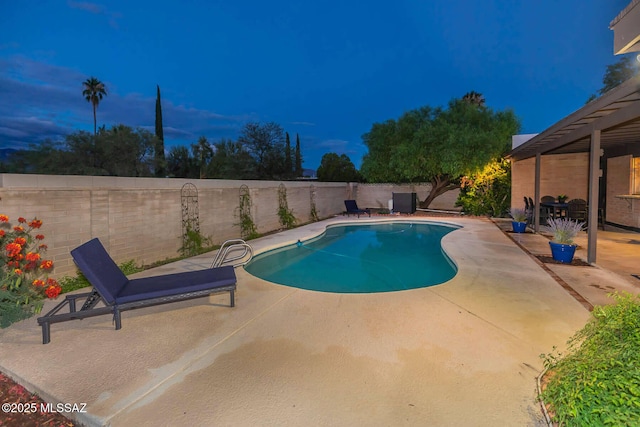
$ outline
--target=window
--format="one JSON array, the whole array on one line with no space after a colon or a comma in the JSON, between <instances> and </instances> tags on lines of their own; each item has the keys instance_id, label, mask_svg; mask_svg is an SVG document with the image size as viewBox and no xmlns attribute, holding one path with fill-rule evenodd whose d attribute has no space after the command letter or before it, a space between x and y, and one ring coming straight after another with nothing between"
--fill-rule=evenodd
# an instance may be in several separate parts
<instances>
[{"instance_id":1,"label":"window","mask_svg":"<svg viewBox=\"0 0 640 427\"><path fill-rule=\"evenodd\" d=\"M640 157L634 157L632 160L632 186L631 190L632 190L631 194L640 195Z\"/></svg>"}]
</instances>

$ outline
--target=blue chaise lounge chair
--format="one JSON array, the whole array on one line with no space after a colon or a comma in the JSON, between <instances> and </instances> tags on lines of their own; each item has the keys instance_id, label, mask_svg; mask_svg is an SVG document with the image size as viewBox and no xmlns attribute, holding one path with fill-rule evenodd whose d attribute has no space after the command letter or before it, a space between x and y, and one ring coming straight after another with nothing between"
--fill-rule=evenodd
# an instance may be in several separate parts
<instances>
[{"instance_id":1,"label":"blue chaise lounge chair","mask_svg":"<svg viewBox=\"0 0 640 427\"><path fill-rule=\"evenodd\" d=\"M347 216L351 214L356 214L359 219L360 214L368 214L369 218L371 215L370 209L359 209L355 200L345 200L344 202L345 204Z\"/></svg>"},{"instance_id":2,"label":"blue chaise lounge chair","mask_svg":"<svg viewBox=\"0 0 640 427\"><path fill-rule=\"evenodd\" d=\"M42 328L43 344L50 343L50 324L75 319L79 319L113 313L116 331L121 329L121 311L205 296L217 292L230 292L230 307L234 306L234 292L236 288L236 275L233 267L229 266L144 278L128 279L111 258L99 240L95 238L74 249L71 253L79 269L93 286L92 292L69 295L55 307L45 315L37 319L38 323ZM84 300L83 308L76 312L77 299ZM69 305L69 312L57 314L65 305ZM95 307L100 302L104 303L104 307Z\"/></svg>"}]
</instances>

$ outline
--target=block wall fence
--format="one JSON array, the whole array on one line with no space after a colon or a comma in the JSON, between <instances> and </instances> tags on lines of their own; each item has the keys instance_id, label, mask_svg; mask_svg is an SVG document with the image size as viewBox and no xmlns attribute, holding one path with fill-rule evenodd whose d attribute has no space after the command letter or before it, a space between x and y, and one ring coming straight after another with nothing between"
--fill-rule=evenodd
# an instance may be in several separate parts
<instances>
[{"instance_id":1,"label":"block wall fence","mask_svg":"<svg viewBox=\"0 0 640 427\"><path fill-rule=\"evenodd\" d=\"M245 185L250 189L252 218L260 234L281 229L277 214L278 206L278 189L281 184L285 185L288 204L300 225L310 221L312 191L318 216L324 218L344 213L344 199L356 199L360 207L385 207L393 192L417 192L423 200L431 185L421 184L404 186L306 181L283 181L197 180L182 179L0 174L0 213L8 215L13 226L20 216L29 220L35 217L43 221L42 233L48 246L47 258L54 260L53 277L75 274L76 269L70 254L70 250L95 237L99 238L117 263L134 259L137 264L147 264L177 256L182 243L182 206L181 191L184 184L191 183L197 188L200 231L202 235L210 237L215 245L240 236L238 215L240 186ZM458 191L454 190L439 197L430 206L436 209L453 209Z\"/></svg>"}]
</instances>

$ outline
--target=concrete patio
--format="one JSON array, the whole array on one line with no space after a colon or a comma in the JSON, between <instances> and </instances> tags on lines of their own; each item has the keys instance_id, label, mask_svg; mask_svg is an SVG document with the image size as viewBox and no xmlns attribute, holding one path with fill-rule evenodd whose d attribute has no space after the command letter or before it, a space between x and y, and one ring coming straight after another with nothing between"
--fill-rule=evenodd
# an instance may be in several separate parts
<instances>
[{"instance_id":1,"label":"concrete patio","mask_svg":"<svg viewBox=\"0 0 640 427\"><path fill-rule=\"evenodd\" d=\"M51 344L41 345L41 331L33 318L0 331L0 369L50 402L86 403L87 413L69 414L80 422L91 426L226 425L336 425L546 426L536 395L536 379L543 367L539 355L564 346L567 339L589 319L588 309L556 281L560 278L591 303L607 303L606 292L616 289L638 293L639 287L627 278L599 267L550 266L547 270L490 220L459 218L410 218L414 221L429 220L464 226L444 237L443 246L460 270L454 279L441 285L408 291L372 294L332 294L292 288L265 282L237 268L238 282L235 308L228 308L228 294L123 313L123 328L115 332L110 315L52 325ZM348 221L343 216L251 241L256 252L319 235L328 224ZM209 267L212 253L149 270L138 275L155 275ZM523 248L542 251L546 240L542 235L515 236ZM366 222L368 218L348 219L352 222Z\"/></svg>"}]
</instances>

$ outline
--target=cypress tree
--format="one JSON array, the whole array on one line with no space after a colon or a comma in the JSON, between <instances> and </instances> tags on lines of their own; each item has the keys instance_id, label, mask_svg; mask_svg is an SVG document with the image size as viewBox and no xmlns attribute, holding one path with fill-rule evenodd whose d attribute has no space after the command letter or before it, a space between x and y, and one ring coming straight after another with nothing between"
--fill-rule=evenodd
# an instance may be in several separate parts
<instances>
[{"instance_id":1,"label":"cypress tree","mask_svg":"<svg viewBox=\"0 0 640 427\"><path fill-rule=\"evenodd\" d=\"M154 156L155 160L156 177L165 177L165 156L164 147L163 126L162 121L161 98L159 85L157 85L156 113L155 124L155 134L157 138L156 143Z\"/></svg>"},{"instance_id":2,"label":"cypress tree","mask_svg":"<svg viewBox=\"0 0 640 427\"><path fill-rule=\"evenodd\" d=\"M299 134L296 134L295 160L295 176L298 177L302 177L303 173L302 166L302 159L300 147L300 143Z\"/></svg>"},{"instance_id":3,"label":"cypress tree","mask_svg":"<svg viewBox=\"0 0 640 427\"><path fill-rule=\"evenodd\" d=\"M293 174L293 167L292 162L291 149L290 138L288 132L286 132L286 136L285 157L285 176L286 178L290 178Z\"/></svg>"}]
</instances>

